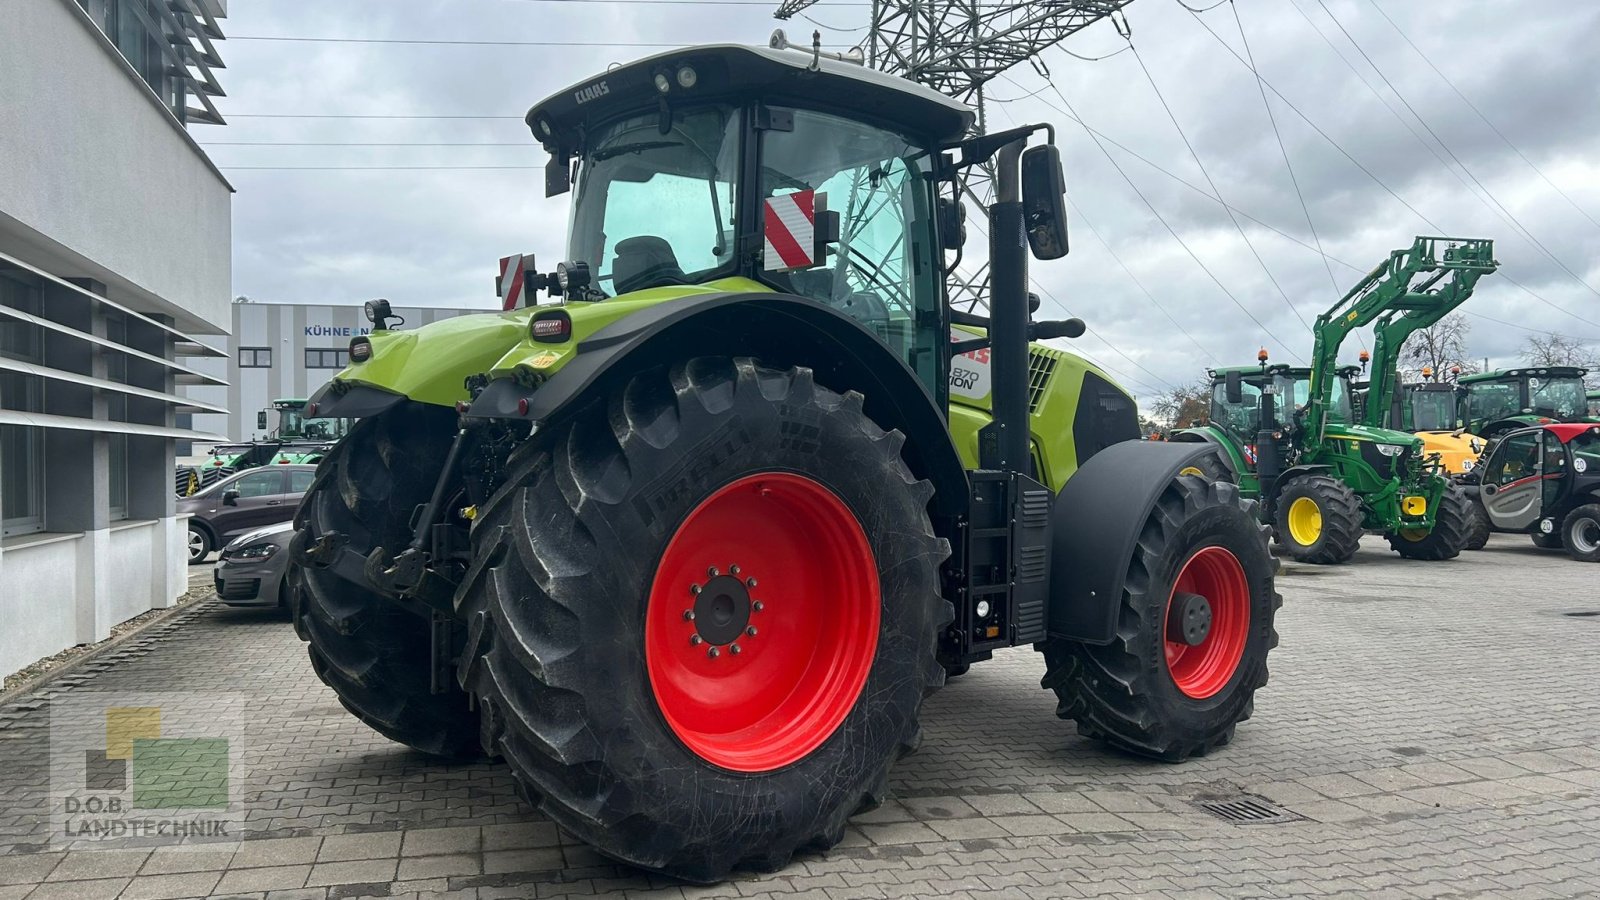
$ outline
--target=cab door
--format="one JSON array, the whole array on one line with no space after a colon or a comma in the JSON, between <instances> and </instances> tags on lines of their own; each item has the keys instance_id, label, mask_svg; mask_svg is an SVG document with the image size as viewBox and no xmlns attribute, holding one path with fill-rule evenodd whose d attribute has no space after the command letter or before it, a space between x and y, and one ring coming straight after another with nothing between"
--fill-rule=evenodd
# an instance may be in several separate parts
<instances>
[{"instance_id":1,"label":"cab door","mask_svg":"<svg viewBox=\"0 0 1600 900\"><path fill-rule=\"evenodd\" d=\"M1543 453L1541 443L1541 431L1528 431L1509 436L1498 445L1482 473L1480 493L1485 511L1496 528L1511 531L1526 530L1540 517L1544 491Z\"/></svg>"}]
</instances>

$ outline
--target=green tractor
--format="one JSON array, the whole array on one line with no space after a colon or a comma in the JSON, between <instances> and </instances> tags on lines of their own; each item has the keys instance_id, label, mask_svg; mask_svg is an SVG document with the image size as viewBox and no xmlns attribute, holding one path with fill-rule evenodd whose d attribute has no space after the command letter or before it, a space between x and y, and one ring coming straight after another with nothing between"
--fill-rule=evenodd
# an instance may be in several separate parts
<instances>
[{"instance_id":1,"label":"green tractor","mask_svg":"<svg viewBox=\"0 0 1600 900\"><path fill-rule=\"evenodd\" d=\"M1587 410L1587 414L1589 418L1596 421L1600 421L1600 391L1591 391L1586 394Z\"/></svg>"},{"instance_id":2,"label":"green tractor","mask_svg":"<svg viewBox=\"0 0 1600 900\"><path fill-rule=\"evenodd\" d=\"M1489 372L1461 377L1460 382L1466 389L1465 410L1468 431L1494 441L1512 430L1553 423L1600 423L1600 416L1591 411L1584 380L1588 373L1587 369L1571 366L1537 366Z\"/></svg>"},{"instance_id":3,"label":"green tractor","mask_svg":"<svg viewBox=\"0 0 1600 900\"><path fill-rule=\"evenodd\" d=\"M348 434L352 420L344 418L308 419L305 414L308 403L307 399L275 399L270 408L257 411L256 432L267 432L267 437L246 442L220 444L211 448L209 461L200 466L179 466L175 483L178 497L190 496L218 480L240 471L264 465L287 464L316 464L326 456L336 441ZM278 417L276 428L270 425L269 415L275 411Z\"/></svg>"},{"instance_id":4,"label":"green tractor","mask_svg":"<svg viewBox=\"0 0 1600 900\"><path fill-rule=\"evenodd\" d=\"M547 194L575 191L567 262L527 278L527 303L544 291L556 302L393 330L386 300L367 304L374 333L351 341L351 364L311 399L309 414L360 419L324 462L297 516L291 551L294 619L316 671L352 713L386 736L432 754L501 756L538 809L607 856L697 882L718 881L736 867L779 868L797 851L839 842L849 817L884 798L890 766L918 744L924 696L1001 648L1032 645L1045 656L1044 684L1082 733L1137 754L1177 761L1227 744L1265 679L1277 599L1265 531L1236 487L1185 474L1210 448L1140 441L1133 400L1090 364L1034 342L1082 334L1082 323L1031 320L1027 254L1051 260L1066 254L1064 181L1054 144L1026 145L1045 125L970 138L971 110L920 85L816 54L725 45L687 48L613 68L535 105L526 122L550 154ZM952 311L944 281L963 232L956 192L966 171L993 163L990 317Z\"/></svg>"},{"instance_id":5,"label":"green tractor","mask_svg":"<svg viewBox=\"0 0 1600 900\"><path fill-rule=\"evenodd\" d=\"M1438 319L1469 296L1477 279L1495 268L1491 241L1419 237L1410 248L1395 251L1316 321L1312 366L1269 365L1263 349L1258 366L1212 369L1212 414L1208 424L1175 433L1175 442L1204 442L1222 450L1197 466L1206 476L1236 482L1246 496L1261 498L1261 514L1294 559L1317 564L1344 563L1353 557L1365 530L1385 535L1393 549L1408 559L1442 560L1458 556L1471 530L1472 510L1466 495L1451 482L1417 436L1381 426L1394 398L1394 358L1407 334ZM1377 321L1379 359L1371 374L1360 416L1354 410L1355 378L1364 367L1336 365L1338 347L1352 330Z\"/></svg>"}]
</instances>

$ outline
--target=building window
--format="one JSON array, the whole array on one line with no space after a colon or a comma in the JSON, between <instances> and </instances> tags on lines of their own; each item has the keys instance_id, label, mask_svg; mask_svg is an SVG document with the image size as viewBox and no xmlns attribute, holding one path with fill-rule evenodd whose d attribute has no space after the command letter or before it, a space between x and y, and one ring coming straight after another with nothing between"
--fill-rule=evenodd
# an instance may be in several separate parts
<instances>
[{"instance_id":1,"label":"building window","mask_svg":"<svg viewBox=\"0 0 1600 900\"><path fill-rule=\"evenodd\" d=\"M191 44L183 29L185 19L193 20L192 14L181 6L169 7L156 0L78 0L79 5L87 12L133 68L180 121L186 121L186 68L191 60L182 51Z\"/></svg>"},{"instance_id":2,"label":"building window","mask_svg":"<svg viewBox=\"0 0 1600 900\"><path fill-rule=\"evenodd\" d=\"M45 467L44 430L36 426L0 425L0 533L7 536L44 530L43 491ZM8 317L0 311L0 356L43 365L43 335L41 326ZM0 409L23 412L42 412L44 408L44 379L19 372L0 369ZM42 306L39 288L0 273L0 305L39 316Z\"/></svg>"},{"instance_id":3,"label":"building window","mask_svg":"<svg viewBox=\"0 0 1600 900\"><path fill-rule=\"evenodd\" d=\"M305 350L305 364L308 369L342 369L348 365L349 359L348 349L326 348L313 348Z\"/></svg>"},{"instance_id":4,"label":"building window","mask_svg":"<svg viewBox=\"0 0 1600 900\"><path fill-rule=\"evenodd\" d=\"M113 521L126 520L129 514L128 492L129 438L126 434L110 433L108 437L108 497L109 519ZM128 422L128 394L108 391L106 399L107 422ZM128 359L126 355L115 351L105 351L107 355L107 380L125 384L128 380ZM121 345L127 345L127 321L119 315L109 315L106 324L106 338Z\"/></svg>"},{"instance_id":5,"label":"building window","mask_svg":"<svg viewBox=\"0 0 1600 900\"><path fill-rule=\"evenodd\" d=\"M238 363L240 368L272 368L272 349L265 347L251 347L249 348L240 348L238 352Z\"/></svg>"}]
</instances>

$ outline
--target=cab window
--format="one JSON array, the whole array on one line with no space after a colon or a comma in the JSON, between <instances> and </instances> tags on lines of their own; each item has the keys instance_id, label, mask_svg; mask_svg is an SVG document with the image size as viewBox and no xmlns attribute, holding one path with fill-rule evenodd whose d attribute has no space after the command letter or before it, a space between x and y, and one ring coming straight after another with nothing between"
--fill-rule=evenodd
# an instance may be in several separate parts
<instances>
[{"instance_id":1,"label":"cab window","mask_svg":"<svg viewBox=\"0 0 1600 900\"><path fill-rule=\"evenodd\" d=\"M1510 436L1504 442L1484 474L1485 482L1503 486L1538 474L1541 450L1540 433L1535 432Z\"/></svg>"},{"instance_id":2,"label":"cab window","mask_svg":"<svg viewBox=\"0 0 1600 900\"><path fill-rule=\"evenodd\" d=\"M840 237L823 266L780 272L771 260L764 261L765 278L781 290L822 302L852 317L877 334L933 389L942 369L936 354L943 350L937 315L942 298L934 241L933 192L929 152L902 136L862 123L814 111L793 110L793 130L763 132L760 193L765 227L780 207L768 201L808 190L826 198L827 209L840 216Z\"/></svg>"},{"instance_id":3,"label":"cab window","mask_svg":"<svg viewBox=\"0 0 1600 900\"><path fill-rule=\"evenodd\" d=\"M1260 429L1259 410L1261 386L1247 381L1241 384L1242 403L1230 404L1227 400L1225 382L1220 380L1214 383L1210 414L1212 423L1236 435L1252 440Z\"/></svg>"}]
</instances>

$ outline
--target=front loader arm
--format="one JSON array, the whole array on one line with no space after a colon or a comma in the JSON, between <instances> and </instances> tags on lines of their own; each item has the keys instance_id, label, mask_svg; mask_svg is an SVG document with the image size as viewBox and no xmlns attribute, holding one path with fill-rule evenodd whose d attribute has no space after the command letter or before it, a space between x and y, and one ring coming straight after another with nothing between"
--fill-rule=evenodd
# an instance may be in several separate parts
<instances>
[{"instance_id":1,"label":"front loader arm","mask_svg":"<svg viewBox=\"0 0 1600 900\"><path fill-rule=\"evenodd\" d=\"M1411 247L1394 251L1316 321L1310 381L1311 398L1307 415L1307 448L1318 449L1324 439L1327 413L1330 408L1339 347L1351 331L1383 318L1377 336L1378 357L1374 362L1366 405L1368 424L1378 424L1392 399L1395 363L1401 346L1408 334L1432 324L1469 298L1479 277L1495 270L1491 240L1418 236Z\"/></svg>"}]
</instances>

